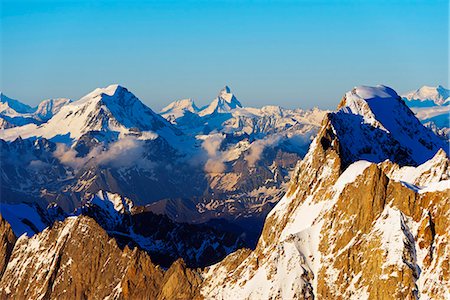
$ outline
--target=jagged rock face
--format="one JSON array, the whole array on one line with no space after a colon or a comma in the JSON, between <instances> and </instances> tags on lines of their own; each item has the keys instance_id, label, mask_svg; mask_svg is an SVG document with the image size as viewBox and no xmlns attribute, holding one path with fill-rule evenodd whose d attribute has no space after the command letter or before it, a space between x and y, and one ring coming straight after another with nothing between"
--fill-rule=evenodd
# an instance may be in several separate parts
<instances>
[{"instance_id":1,"label":"jagged rock face","mask_svg":"<svg viewBox=\"0 0 450 300\"><path fill-rule=\"evenodd\" d=\"M198 286L200 282L200 277L195 271L187 269L182 262L175 263L166 272L153 264L147 254L136 249L132 250L126 247L122 251L117 245L93 220L87 217L72 217L63 222L56 223L54 227L30 238L23 236L19 238L15 244L11 255L7 261L6 269L0 281L0 294L2 298L38 299L59 299L63 298L80 299L152 299L195 299L198 295ZM2 241L9 235L4 230L2 234Z\"/></svg>"},{"instance_id":2,"label":"jagged rock face","mask_svg":"<svg viewBox=\"0 0 450 300\"><path fill-rule=\"evenodd\" d=\"M230 253L244 246L244 241L239 233L235 233L227 228L214 227L208 224L191 224L174 222L164 215L157 215L147 211L145 207L137 206L129 199L117 194L101 191L87 199L81 207L71 214L64 213L61 208L54 204L46 209L34 204L9 204L3 203L0 207L0 211L4 218L12 225L12 229L16 236L26 235L32 236L42 231L57 221L62 221L69 217L84 215L92 218L107 232L109 236L114 238L120 247L136 247L147 252L152 258L154 263L166 268L181 257L189 267L203 267L218 262Z\"/></svg>"},{"instance_id":3,"label":"jagged rock face","mask_svg":"<svg viewBox=\"0 0 450 300\"><path fill-rule=\"evenodd\" d=\"M448 269L448 245L445 241L449 238L448 207L449 188L443 191L417 193L398 182L391 180L375 165L370 165L355 182L346 187L333 207L325 216L326 219L321 232L322 236L319 247L322 257L321 262L322 266L318 273L317 294L319 298L356 298L367 296L378 299L415 299L419 297L442 298L448 293L449 274ZM440 223L440 233L436 231L436 223Z\"/></svg>"},{"instance_id":4,"label":"jagged rock face","mask_svg":"<svg viewBox=\"0 0 450 300\"><path fill-rule=\"evenodd\" d=\"M2 276L7 266L7 264L9 260L12 253L13 248L16 241L16 238L10 226L0 215L0 241L1 245L0 252L0 276Z\"/></svg>"},{"instance_id":5,"label":"jagged rock face","mask_svg":"<svg viewBox=\"0 0 450 300\"><path fill-rule=\"evenodd\" d=\"M339 124L330 114L324 121L321 129L304 160L300 162L292 178L288 192L267 217L262 235L255 250L243 258L239 256L230 256L222 262L207 269L202 293L207 298L236 298L265 299L271 298L326 299L388 299L445 298L449 293L448 247L449 217L450 173L448 155L442 150L436 150L434 157L429 155L421 165L414 159L422 156L392 132L388 139L408 150L401 154L383 150L384 139L370 139L372 154L377 154L371 157L360 151L347 152L353 144L343 144L349 138L344 131L336 130L336 126L344 125L345 110L350 110L344 101L342 105L343 112ZM383 124L368 111L364 98L358 98L358 106L349 117L351 121L358 113L370 126L362 125L351 129L350 136L371 137L371 127L380 128ZM414 166L401 167L410 159ZM422 143L419 136L412 136L415 142ZM418 125L416 121L407 120L408 124ZM383 160L399 158L394 163ZM440 224L440 234L436 229L436 223ZM374 163L362 160L372 158Z\"/></svg>"}]
</instances>

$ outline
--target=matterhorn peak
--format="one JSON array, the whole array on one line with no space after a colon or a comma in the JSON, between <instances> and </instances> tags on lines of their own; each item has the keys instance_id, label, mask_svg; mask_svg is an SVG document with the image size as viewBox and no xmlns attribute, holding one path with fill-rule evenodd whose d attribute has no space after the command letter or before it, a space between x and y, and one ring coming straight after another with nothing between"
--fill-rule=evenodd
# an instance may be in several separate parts
<instances>
[{"instance_id":1,"label":"matterhorn peak","mask_svg":"<svg viewBox=\"0 0 450 300\"><path fill-rule=\"evenodd\" d=\"M229 86L225 85L224 88L222 88L219 94L220 95L224 94L228 94L231 93L231 90Z\"/></svg>"},{"instance_id":2,"label":"matterhorn peak","mask_svg":"<svg viewBox=\"0 0 450 300\"><path fill-rule=\"evenodd\" d=\"M214 113L227 113L234 109L238 108L242 108L242 106L238 99L237 99L233 93L231 93L231 89L227 86L220 90L218 97L213 100L210 105L201 110L199 114L202 116L210 115Z\"/></svg>"},{"instance_id":3,"label":"matterhorn peak","mask_svg":"<svg viewBox=\"0 0 450 300\"><path fill-rule=\"evenodd\" d=\"M242 107L242 106L232 92L231 94L231 89L227 85L222 89L221 89L219 94L218 97L219 100L222 100L228 103L233 107L230 108Z\"/></svg>"}]
</instances>

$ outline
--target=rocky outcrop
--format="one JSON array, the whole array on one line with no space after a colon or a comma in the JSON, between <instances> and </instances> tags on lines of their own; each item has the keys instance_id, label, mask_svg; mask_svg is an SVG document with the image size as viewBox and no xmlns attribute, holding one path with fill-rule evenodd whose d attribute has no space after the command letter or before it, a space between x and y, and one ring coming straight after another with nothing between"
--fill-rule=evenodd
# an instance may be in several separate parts
<instances>
[{"instance_id":1,"label":"rocky outcrop","mask_svg":"<svg viewBox=\"0 0 450 300\"><path fill-rule=\"evenodd\" d=\"M145 299L192 299L198 296L198 286L200 282L200 278L197 273L186 268L182 262L176 262L167 272L153 264L149 256L144 252L136 248L132 250L127 247L121 250L113 239L89 217L80 216L68 218L63 222L58 222L52 227L30 238L22 235L16 242L10 257L5 256L7 264L0 282L0 298L33 299L62 299L66 298L77 299ZM2 241L10 234L3 230Z\"/></svg>"},{"instance_id":2,"label":"rocky outcrop","mask_svg":"<svg viewBox=\"0 0 450 300\"><path fill-rule=\"evenodd\" d=\"M8 262L11 256L14 245L16 241L16 238L9 224L3 219L1 215L0 216L0 242L1 246L0 251L0 276L2 276L6 268Z\"/></svg>"}]
</instances>

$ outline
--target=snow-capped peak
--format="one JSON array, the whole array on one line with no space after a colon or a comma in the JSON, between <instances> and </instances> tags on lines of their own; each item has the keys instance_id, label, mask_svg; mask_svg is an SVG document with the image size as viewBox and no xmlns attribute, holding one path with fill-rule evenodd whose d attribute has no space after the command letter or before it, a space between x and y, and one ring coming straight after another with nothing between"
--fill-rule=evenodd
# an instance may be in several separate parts
<instances>
[{"instance_id":1,"label":"snow-capped peak","mask_svg":"<svg viewBox=\"0 0 450 300\"><path fill-rule=\"evenodd\" d=\"M345 99L340 105L340 109L344 112L362 116L365 122L370 124L376 127L386 130L374 114L368 102L379 99L380 101L387 100L386 102L396 101L399 97L396 92L392 89L388 87L381 85L375 86L377 87L361 86L356 87L345 94Z\"/></svg>"},{"instance_id":2,"label":"snow-capped peak","mask_svg":"<svg viewBox=\"0 0 450 300\"><path fill-rule=\"evenodd\" d=\"M219 94L211 103L211 104L204 108L200 111L199 115L202 116L210 115L214 113L227 113L234 109L238 108L242 108L242 106L238 99L237 99L233 93L231 93L231 89L226 85L219 93Z\"/></svg>"},{"instance_id":3,"label":"snow-capped peak","mask_svg":"<svg viewBox=\"0 0 450 300\"><path fill-rule=\"evenodd\" d=\"M444 142L422 125L394 90L388 87L379 85L375 87L359 86L346 93L336 113L329 114L334 133L338 138L344 158L347 164L362 159L374 162L380 162L388 159L401 165L418 165L434 156L440 148L446 149Z\"/></svg>"},{"instance_id":4,"label":"snow-capped peak","mask_svg":"<svg viewBox=\"0 0 450 300\"><path fill-rule=\"evenodd\" d=\"M79 104L89 101L94 98L106 96L110 96L111 97L115 95L117 93L121 91L125 91L129 93L127 89L123 87L118 84L112 84L104 88L97 88L91 92L79 99L77 102Z\"/></svg>"},{"instance_id":5,"label":"snow-capped peak","mask_svg":"<svg viewBox=\"0 0 450 300\"><path fill-rule=\"evenodd\" d=\"M226 94L230 94L231 92L231 88L230 90L229 86L225 85L227 86L223 86L225 87L220 91L219 95Z\"/></svg>"},{"instance_id":6,"label":"snow-capped peak","mask_svg":"<svg viewBox=\"0 0 450 300\"><path fill-rule=\"evenodd\" d=\"M231 108L242 107L241 103L240 103L231 91L231 89L227 86L225 86L220 92L218 96L219 99L223 99L223 100L228 103L233 107Z\"/></svg>"},{"instance_id":7,"label":"snow-capped peak","mask_svg":"<svg viewBox=\"0 0 450 300\"><path fill-rule=\"evenodd\" d=\"M60 111L44 124L40 126L32 124L4 131L1 137L5 139L13 140L19 136L26 138L33 136L40 136L50 139L56 137L64 137L64 141L70 142L74 139L77 139L87 132L92 131L109 131L126 134L131 131L135 132L137 130L143 132L151 131L158 132L164 128L170 127L165 133L175 134L175 129L164 119L155 113L148 107L139 100L136 96L120 85L115 84L104 88L98 88L80 99L63 106Z\"/></svg>"},{"instance_id":8,"label":"snow-capped peak","mask_svg":"<svg viewBox=\"0 0 450 300\"><path fill-rule=\"evenodd\" d=\"M173 113L181 111L199 112L198 111L199 109L191 98L186 98L188 99L183 99L172 102L161 110L160 114L165 115L163 114Z\"/></svg>"},{"instance_id":9,"label":"snow-capped peak","mask_svg":"<svg viewBox=\"0 0 450 300\"><path fill-rule=\"evenodd\" d=\"M4 93L0 92L0 113L3 114L13 116L21 114L31 113L33 112L33 108L25 104L24 104L17 100L7 97Z\"/></svg>"},{"instance_id":10,"label":"snow-capped peak","mask_svg":"<svg viewBox=\"0 0 450 300\"><path fill-rule=\"evenodd\" d=\"M411 107L418 107L435 106L450 105L450 90L440 85L436 86L438 87L424 86L416 90L403 95L403 98L407 101L409 101L408 105Z\"/></svg>"}]
</instances>

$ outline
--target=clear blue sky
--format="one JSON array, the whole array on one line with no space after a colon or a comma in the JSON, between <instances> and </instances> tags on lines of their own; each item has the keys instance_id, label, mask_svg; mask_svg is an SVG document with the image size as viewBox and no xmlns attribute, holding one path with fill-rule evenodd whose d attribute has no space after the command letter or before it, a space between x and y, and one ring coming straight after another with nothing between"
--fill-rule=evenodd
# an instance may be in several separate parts
<instances>
[{"instance_id":1,"label":"clear blue sky","mask_svg":"<svg viewBox=\"0 0 450 300\"><path fill-rule=\"evenodd\" d=\"M356 85L384 83L401 93L425 85L448 85L448 24L448 1L213 1L43 1L1 0L1 90L11 97L33 105L47 97L69 97L75 100L95 88L118 82L127 87L153 109L158 110L174 99L193 97L200 106L212 99L223 85L229 85L244 105L255 106L274 104L290 107L313 107L335 108L345 91Z\"/></svg>"}]
</instances>

